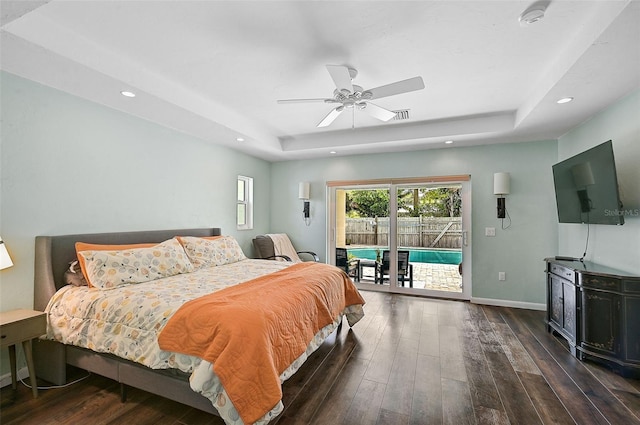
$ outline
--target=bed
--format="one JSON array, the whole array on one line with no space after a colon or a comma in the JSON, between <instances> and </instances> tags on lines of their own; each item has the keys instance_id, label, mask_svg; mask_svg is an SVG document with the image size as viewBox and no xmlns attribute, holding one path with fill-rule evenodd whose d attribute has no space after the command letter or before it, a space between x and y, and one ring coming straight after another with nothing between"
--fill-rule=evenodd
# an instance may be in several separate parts
<instances>
[{"instance_id":1,"label":"bed","mask_svg":"<svg viewBox=\"0 0 640 425\"><path fill-rule=\"evenodd\" d=\"M126 386L136 387L220 416L229 424L267 423L282 411L281 383L293 374L326 337L342 324L345 315L351 326L362 317L362 299L348 277L335 267L317 263L291 265L278 262L245 258L235 240L221 236L220 228L201 228L137 232L111 233L36 237L34 307L48 313L48 333L33 345L37 376L56 384L67 382L66 365L72 365L120 382L124 401ZM190 267L175 274L138 283L101 287L99 276L106 276L103 268L95 268L101 273L90 276L94 287L65 285L65 279L69 264L78 258L86 259L89 274L93 259L107 254L84 250L79 257L76 251L76 242L105 245L156 244L153 249L168 246L182 258L181 243ZM222 240L238 249L215 254L215 264L201 261L200 252L193 247L220 245ZM290 356L277 356L273 363L254 360L275 352ZM307 296L323 302L318 308L299 307L313 304ZM297 340L290 345L272 337L275 330L284 341ZM243 356L256 365L248 367L240 362ZM243 344L243 350L233 351L233 341ZM140 324L140 329L132 329L131 323ZM86 316L89 310L98 317ZM260 312L258 304L265 304Z\"/></svg>"}]
</instances>

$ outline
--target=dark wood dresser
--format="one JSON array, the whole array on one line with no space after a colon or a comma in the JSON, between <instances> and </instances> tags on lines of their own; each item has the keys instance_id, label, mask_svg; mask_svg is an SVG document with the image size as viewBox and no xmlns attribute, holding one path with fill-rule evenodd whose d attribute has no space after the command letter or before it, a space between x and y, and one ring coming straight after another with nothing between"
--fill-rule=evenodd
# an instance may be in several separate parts
<instances>
[{"instance_id":1,"label":"dark wood dresser","mask_svg":"<svg viewBox=\"0 0 640 425\"><path fill-rule=\"evenodd\" d=\"M640 277L618 270L588 262L557 260L553 258L546 258L547 297L547 326L549 332L556 332L567 340L572 353L579 359L592 358L606 362L618 369L620 373L626 376L640 376Z\"/></svg>"}]
</instances>

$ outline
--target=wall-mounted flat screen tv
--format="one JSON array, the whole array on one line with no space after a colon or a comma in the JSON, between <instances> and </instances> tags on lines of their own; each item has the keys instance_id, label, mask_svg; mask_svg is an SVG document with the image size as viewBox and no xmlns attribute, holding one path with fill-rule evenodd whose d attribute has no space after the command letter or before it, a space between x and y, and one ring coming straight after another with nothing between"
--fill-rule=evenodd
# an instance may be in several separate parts
<instances>
[{"instance_id":1,"label":"wall-mounted flat screen tv","mask_svg":"<svg viewBox=\"0 0 640 425\"><path fill-rule=\"evenodd\" d=\"M610 140L552 166L554 180L558 218L560 223L578 223L622 225L624 221L620 199L613 150Z\"/></svg>"}]
</instances>

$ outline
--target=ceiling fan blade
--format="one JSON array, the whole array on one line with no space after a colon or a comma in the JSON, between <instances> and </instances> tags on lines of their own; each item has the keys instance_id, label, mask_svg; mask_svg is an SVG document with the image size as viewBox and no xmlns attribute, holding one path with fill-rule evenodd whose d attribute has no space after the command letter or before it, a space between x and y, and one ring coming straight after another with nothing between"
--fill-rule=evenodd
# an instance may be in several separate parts
<instances>
[{"instance_id":1,"label":"ceiling fan blade","mask_svg":"<svg viewBox=\"0 0 640 425\"><path fill-rule=\"evenodd\" d=\"M278 105L279 104L298 103L313 103L311 102L320 103L318 102L327 103L341 103L334 99L318 98L311 98L309 99L289 99L277 100Z\"/></svg>"},{"instance_id":2,"label":"ceiling fan blade","mask_svg":"<svg viewBox=\"0 0 640 425\"><path fill-rule=\"evenodd\" d=\"M425 87L422 77L416 77L400 81L386 85L364 91L365 93L369 92L373 95L368 99L377 99L385 97L409 92L424 89Z\"/></svg>"},{"instance_id":3,"label":"ceiling fan blade","mask_svg":"<svg viewBox=\"0 0 640 425\"><path fill-rule=\"evenodd\" d=\"M325 65L338 90L340 91L347 90L351 93L355 92L351 81L351 76L347 67L339 65Z\"/></svg>"},{"instance_id":4,"label":"ceiling fan blade","mask_svg":"<svg viewBox=\"0 0 640 425\"><path fill-rule=\"evenodd\" d=\"M385 122L390 120L395 117L396 113L376 105L370 102L366 102L363 110L373 117Z\"/></svg>"},{"instance_id":5,"label":"ceiling fan blade","mask_svg":"<svg viewBox=\"0 0 640 425\"><path fill-rule=\"evenodd\" d=\"M316 126L318 127L325 127L330 125L344 110L344 106L340 106L330 111L328 115Z\"/></svg>"}]
</instances>

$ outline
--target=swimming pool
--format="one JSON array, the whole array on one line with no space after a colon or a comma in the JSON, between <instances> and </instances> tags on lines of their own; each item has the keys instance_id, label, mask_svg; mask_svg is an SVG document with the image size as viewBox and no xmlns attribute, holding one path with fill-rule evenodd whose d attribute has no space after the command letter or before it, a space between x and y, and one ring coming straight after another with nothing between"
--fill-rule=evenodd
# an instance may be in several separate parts
<instances>
[{"instance_id":1,"label":"swimming pool","mask_svg":"<svg viewBox=\"0 0 640 425\"><path fill-rule=\"evenodd\" d=\"M451 250L441 250L425 248L409 248L410 253L409 258L410 262L444 264L460 264L462 261L462 255L461 251ZM376 248L348 248L348 253L358 258L374 260L376 259ZM382 247L379 252L382 253ZM399 248L403 250L407 248Z\"/></svg>"}]
</instances>

